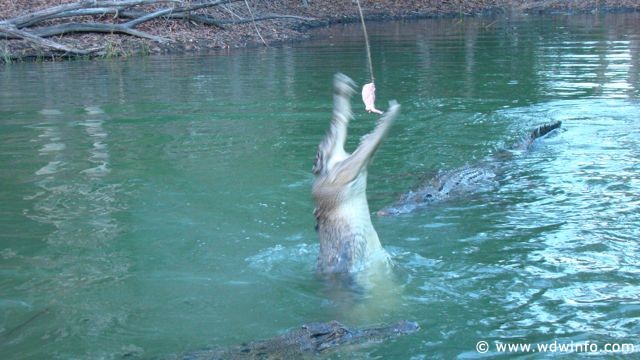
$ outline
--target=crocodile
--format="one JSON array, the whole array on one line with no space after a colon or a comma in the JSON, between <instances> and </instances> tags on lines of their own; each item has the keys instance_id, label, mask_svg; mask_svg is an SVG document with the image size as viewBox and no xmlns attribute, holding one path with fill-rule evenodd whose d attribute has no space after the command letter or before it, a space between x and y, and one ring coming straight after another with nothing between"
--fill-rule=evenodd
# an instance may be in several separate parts
<instances>
[{"instance_id":1,"label":"crocodile","mask_svg":"<svg viewBox=\"0 0 640 360\"><path fill-rule=\"evenodd\" d=\"M388 111L383 114L374 130L363 138L353 154L347 153L344 148L347 135L347 125L353 117L350 100L353 94L355 85L351 79L341 73L334 76L333 115L328 132L318 147L313 170L315 177L312 189L312 193L315 203L314 214L317 222L316 229L319 237L320 247L317 265L318 271L325 274L354 273L368 267L374 263L388 263L388 255L382 247L372 223L366 195L367 175L367 168L393 122L399 113L400 107L397 102L391 101Z\"/></svg>"},{"instance_id":2,"label":"crocodile","mask_svg":"<svg viewBox=\"0 0 640 360\"><path fill-rule=\"evenodd\" d=\"M397 202L378 211L377 216L390 216L410 213L424 208L431 204L471 193L493 189L497 186L500 163L512 153L507 150L503 150L472 166L468 165L446 171L442 171L435 176L423 182L415 188L403 194ZM512 146L511 150L523 150L527 151L532 147L536 140L541 138L561 127L561 120L551 123L542 125L538 127L522 140Z\"/></svg>"},{"instance_id":3,"label":"crocodile","mask_svg":"<svg viewBox=\"0 0 640 360\"><path fill-rule=\"evenodd\" d=\"M336 320L324 323L310 323L291 330L279 336L265 340L261 340L238 346L214 349L205 349L171 357L171 360L244 360L256 359L265 360L290 359L301 359L329 353L343 347L362 345L381 342L388 339L417 332L420 328L417 323L405 320L399 321L392 324L351 330Z\"/></svg>"}]
</instances>

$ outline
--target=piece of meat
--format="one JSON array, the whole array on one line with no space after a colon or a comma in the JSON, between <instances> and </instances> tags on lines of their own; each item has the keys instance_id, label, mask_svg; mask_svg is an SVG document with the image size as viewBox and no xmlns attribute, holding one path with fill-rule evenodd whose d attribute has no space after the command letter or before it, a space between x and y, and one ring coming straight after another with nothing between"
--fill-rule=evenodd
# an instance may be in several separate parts
<instances>
[{"instance_id":1,"label":"piece of meat","mask_svg":"<svg viewBox=\"0 0 640 360\"><path fill-rule=\"evenodd\" d=\"M366 111L375 113L379 114L383 114L383 111L379 110L375 108L375 86L373 82L365 84L362 89L362 98L365 105Z\"/></svg>"}]
</instances>

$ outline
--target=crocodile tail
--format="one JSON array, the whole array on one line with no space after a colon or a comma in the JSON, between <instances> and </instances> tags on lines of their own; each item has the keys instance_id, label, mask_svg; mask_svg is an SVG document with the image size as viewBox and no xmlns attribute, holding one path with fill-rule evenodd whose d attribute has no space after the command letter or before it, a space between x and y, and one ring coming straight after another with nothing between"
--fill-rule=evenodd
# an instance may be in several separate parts
<instances>
[{"instance_id":1,"label":"crocodile tail","mask_svg":"<svg viewBox=\"0 0 640 360\"><path fill-rule=\"evenodd\" d=\"M550 132L561 127L562 122L561 121L557 121L552 123L551 123L540 126L533 131L532 132L530 136L530 140L534 140L538 138L542 137L546 135Z\"/></svg>"}]
</instances>

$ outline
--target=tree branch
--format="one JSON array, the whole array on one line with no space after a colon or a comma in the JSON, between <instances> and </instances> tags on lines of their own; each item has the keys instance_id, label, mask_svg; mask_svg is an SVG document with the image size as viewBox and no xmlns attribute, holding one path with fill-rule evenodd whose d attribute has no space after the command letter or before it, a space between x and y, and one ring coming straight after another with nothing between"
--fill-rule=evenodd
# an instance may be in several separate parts
<instances>
[{"instance_id":1,"label":"tree branch","mask_svg":"<svg viewBox=\"0 0 640 360\"><path fill-rule=\"evenodd\" d=\"M219 28L224 29L224 27L220 24L220 20L209 16L208 15L192 14L188 12L176 12L174 8L174 11L164 16L165 18L174 19L178 19L189 20L204 24L209 25L215 26ZM138 18L148 14L142 11L130 10L126 10L118 13L119 18Z\"/></svg>"},{"instance_id":2,"label":"tree branch","mask_svg":"<svg viewBox=\"0 0 640 360\"><path fill-rule=\"evenodd\" d=\"M34 30L31 35L44 38L69 33L121 33L153 40L161 43L165 43L170 41L169 39L157 36L131 28L125 24L88 23L69 23L65 24L55 25Z\"/></svg>"},{"instance_id":3,"label":"tree branch","mask_svg":"<svg viewBox=\"0 0 640 360\"><path fill-rule=\"evenodd\" d=\"M69 17L86 16L98 16L110 14L117 14L126 7L102 7L100 8L93 8L81 9L65 11L64 12L49 16L45 18L38 18L31 21L21 23L20 28L30 27L42 21L48 20L65 18Z\"/></svg>"},{"instance_id":4,"label":"tree branch","mask_svg":"<svg viewBox=\"0 0 640 360\"><path fill-rule=\"evenodd\" d=\"M186 12L193 11L210 7L241 1L244 1L242 0L215 0L217 1L206 2L187 6L181 7L177 7L175 8L175 12Z\"/></svg>"},{"instance_id":5,"label":"tree branch","mask_svg":"<svg viewBox=\"0 0 640 360\"><path fill-rule=\"evenodd\" d=\"M153 12L137 18L130 21L122 25L126 26L124 27L132 28L142 23L146 22L173 12L175 10L172 8L167 8L169 9L164 9Z\"/></svg>"},{"instance_id":6,"label":"tree branch","mask_svg":"<svg viewBox=\"0 0 640 360\"><path fill-rule=\"evenodd\" d=\"M60 13L81 9L107 7L129 7L138 5L164 3L169 2L181 2L178 0L83 0L83 1L55 6L17 17L0 22L0 25L5 24L12 24L19 28L25 27L25 24L30 24L30 26L38 22L53 18Z\"/></svg>"},{"instance_id":7,"label":"tree branch","mask_svg":"<svg viewBox=\"0 0 640 360\"><path fill-rule=\"evenodd\" d=\"M305 17L290 15L269 14L257 17L253 19L245 19L231 20L221 19L217 21L221 24L239 24L246 23L254 21L259 21L275 19L292 19L297 20L308 21L317 20L314 18Z\"/></svg>"},{"instance_id":8,"label":"tree branch","mask_svg":"<svg viewBox=\"0 0 640 360\"><path fill-rule=\"evenodd\" d=\"M86 55L97 51L102 48L96 48L84 50L71 47L49 40L45 39L22 30L17 29L15 26L11 26L3 24L0 24L0 32L20 38L43 47L47 47L56 50L74 54L82 55Z\"/></svg>"}]
</instances>

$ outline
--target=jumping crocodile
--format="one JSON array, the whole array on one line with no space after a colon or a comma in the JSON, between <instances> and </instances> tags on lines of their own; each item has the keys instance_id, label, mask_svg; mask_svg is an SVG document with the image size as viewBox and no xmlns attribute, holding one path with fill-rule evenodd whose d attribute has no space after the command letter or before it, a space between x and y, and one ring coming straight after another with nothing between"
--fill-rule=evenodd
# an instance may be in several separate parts
<instances>
[{"instance_id":1,"label":"jumping crocodile","mask_svg":"<svg viewBox=\"0 0 640 360\"><path fill-rule=\"evenodd\" d=\"M350 329L336 321L324 323L310 323L291 330L280 336L266 340L261 340L238 346L218 349L206 349L168 358L174 360L276 360L301 359L328 353L342 347L361 345L380 342L392 338L413 333L420 329L418 323L403 320L396 323L389 325L356 329Z\"/></svg>"},{"instance_id":2,"label":"jumping crocodile","mask_svg":"<svg viewBox=\"0 0 640 360\"><path fill-rule=\"evenodd\" d=\"M415 188L403 194L397 202L378 211L377 215L384 216L405 214L419 210L433 203L442 201L466 194L491 189L496 187L500 164L504 158L510 154L507 150L503 150L472 166L468 165L439 173L434 177L425 181ZM562 125L560 120L552 123L542 125L537 128L521 141L512 146L512 150L529 150L536 140L545 136Z\"/></svg>"},{"instance_id":3,"label":"jumping crocodile","mask_svg":"<svg viewBox=\"0 0 640 360\"><path fill-rule=\"evenodd\" d=\"M380 118L376 127L371 133L363 137L357 149L351 154L345 151L344 146L347 134L347 126L352 117L350 98L355 93L353 81L343 74L337 74L334 78L334 97L333 116L329 130L318 148L313 169L315 177L312 192L315 202L314 214L317 221L316 229L320 240L320 249L318 259L318 269L320 273L354 273L371 265L374 259L379 263L387 263L388 255L382 247L377 234L372 224L366 195L367 177L367 168L386 134L399 113L400 107L395 101L390 102L389 110Z\"/></svg>"}]
</instances>

